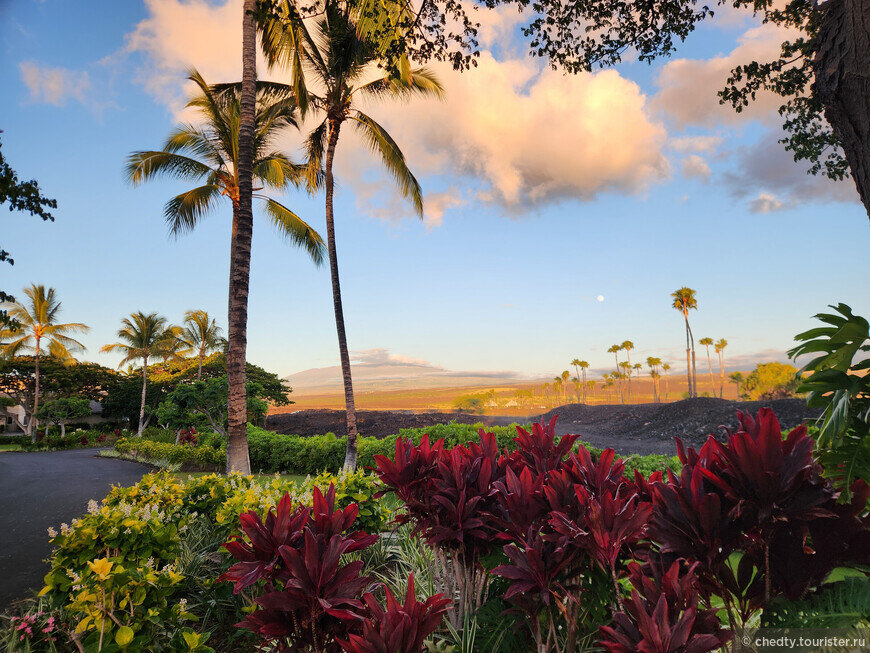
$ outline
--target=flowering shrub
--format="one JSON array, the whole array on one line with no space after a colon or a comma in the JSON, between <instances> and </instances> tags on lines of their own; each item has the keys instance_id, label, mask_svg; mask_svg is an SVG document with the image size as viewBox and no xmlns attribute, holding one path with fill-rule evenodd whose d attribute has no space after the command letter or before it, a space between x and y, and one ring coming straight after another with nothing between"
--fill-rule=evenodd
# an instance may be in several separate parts
<instances>
[{"instance_id":1,"label":"flowering shrub","mask_svg":"<svg viewBox=\"0 0 870 653\"><path fill-rule=\"evenodd\" d=\"M49 651L53 653L58 650L58 636L60 632L59 617L54 613L48 611L39 603L38 608L22 614L8 616L8 623L4 624L0 638L0 649L11 651ZM65 639L61 634L61 640Z\"/></svg>"},{"instance_id":2,"label":"flowering shrub","mask_svg":"<svg viewBox=\"0 0 870 653\"><path fill-rule=\"evenodd\" d=\"M166 460L170 462L197 469L214 469L223 467L226 457L226 448L216 449L209 447L187 446L134 437L120 440L115 444L115 449L120 453L132 456L140 456L152 460Z\"/></svg>"}]
</instances>

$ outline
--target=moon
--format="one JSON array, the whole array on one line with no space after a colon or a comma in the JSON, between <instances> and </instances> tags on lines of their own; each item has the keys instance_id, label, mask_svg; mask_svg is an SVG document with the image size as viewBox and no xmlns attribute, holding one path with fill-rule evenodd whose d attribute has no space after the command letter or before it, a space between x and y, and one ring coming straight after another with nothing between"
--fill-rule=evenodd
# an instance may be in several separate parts
<instances>
[{"instance_id":1,"label":"moon","mask_svg":"<svg viewBox=\"0 0 870 653\"><path fill-rule=\"evenodd\" d=\"M596 299L597 299L598 302L604 302L604 298L605 299L603 295L598 295Z\"/></svg>"}]
</instances>

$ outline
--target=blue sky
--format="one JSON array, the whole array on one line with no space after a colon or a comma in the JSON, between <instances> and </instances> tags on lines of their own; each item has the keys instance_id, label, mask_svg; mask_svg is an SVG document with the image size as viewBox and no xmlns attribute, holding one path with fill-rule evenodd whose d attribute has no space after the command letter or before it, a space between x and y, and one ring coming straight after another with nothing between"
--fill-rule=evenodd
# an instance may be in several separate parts
<instances>
[{"instance_id":1,"label":"blue sky","mask_svg":"<svg viewBox=\"0 0 870 653\"><path fill-rule=\"evenodd\" d=\"M772 358L828 303L844 301L866 315L870 310L867 255L868 220L851 183L837 184L810 178L779 147L775 101L766 97L744 117L719 107L714 95L730 63L782 40L737 13L698 30L672 60L649 66L629 62L611 73L575 78L547 72L523 53L512 12L485 15L483 65L469 77L438 68L448 92L446 102L370 108L396 135L427 193L429 209L424 223L408 215L373 161L352 138L339 145L337 212L338 245L350 349L357 352L385 349L384 365L410 358L451 370L504 370L551 377L577 355L598 367L609 366L608 345L631 338L640 357L662 355L679 370L683 335L680 315L669 307L669 292L684 284L697 289L700 307L692 317L696 336L726 337L735 363ZM228 204L179 240L169 239L162 217L163 202L185 188L167 180L132 189L123 179L123 158L133 150L157 148L181 115L184 69L194 64L214 81L228 81L236 69L236 4L175 1L70 3L53 0L0 1L0 85L4 90L0 113L4 154L24 178L34 177L59 204L54 224L2 211L3 247L11 251L17 264L0 269L1 287L15 291L34 281L58 288L68 320L89 323L86 358L113 365L117 358L96 351L112 340L122 317L134 310L157 310L177 321L188 308L205 308L225 324L230 215ZM284 374L338 363L328 275L278 239L262 219L255 226L249 325L249 360ZM292 193L282 199L319 228L324 226L322 199Z\"/></svg>"}]
</instances>

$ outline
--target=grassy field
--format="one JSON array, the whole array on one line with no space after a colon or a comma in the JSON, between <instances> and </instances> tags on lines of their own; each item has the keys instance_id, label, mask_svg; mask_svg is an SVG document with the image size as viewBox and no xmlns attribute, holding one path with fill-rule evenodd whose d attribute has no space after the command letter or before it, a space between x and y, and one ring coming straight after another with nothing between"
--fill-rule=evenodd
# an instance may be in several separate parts
<instances>
[{"instance_id":1,"label":"grassy field","mask_svg":"<svg viewBox=\"0 0 870 653\"><path fill-rule=\"evenodd\" d=\"M462 386L451 388L415 388L382 390L362 387L355 392L357 410L455 411L457 400L470 395L483 396L485 406L483 414L526 416L539 414L558 406L579 401L573 385L569 383L565 392L555 393L551 388L547 394L542 387L545 382L526 382L490 386ZM336 387L327 389L294 388L291 398L295 403L289 406L271 408L269 413L274 414L312 409L344 409L343 389ZM660 379L660 391L664 400L673 401L681 399L687 388L686 377L671 374L667 380ZM654 399L652 380L646 375L632 381L630 403L651 403ZM597 380L594 390L587 392L586 402L592 404L617 404L622 402L615 386L605 390ZM709 375L698 372L698 391L700 395L718 396L719 378L715 372L712 382ZM724 398L738 400L737 387L725 378Z\"/></svg>"}]
</instances>

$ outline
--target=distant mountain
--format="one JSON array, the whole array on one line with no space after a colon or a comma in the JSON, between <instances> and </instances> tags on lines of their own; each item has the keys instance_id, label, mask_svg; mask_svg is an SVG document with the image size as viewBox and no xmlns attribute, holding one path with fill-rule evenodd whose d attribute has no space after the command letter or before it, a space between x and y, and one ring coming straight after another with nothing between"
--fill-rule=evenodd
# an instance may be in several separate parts
<instances>
[{"instance_id":1,"label":"distant mountain","mask_svg":"<svg viewBox=\"0 0 870 653\"><path fill-rule=\"evenodd\" d=\"M508 371L483 372L469 371L451 371L429 365L392 363L386 364L359 363L352 365L354 386L359 388L398 389L412 387L429 387L484 386L502 383L515 383L523 380L518 374ZM304 370L286 377L296 394L338 388L343 385L340 366Z\"/></svg>"}]
</instances>

